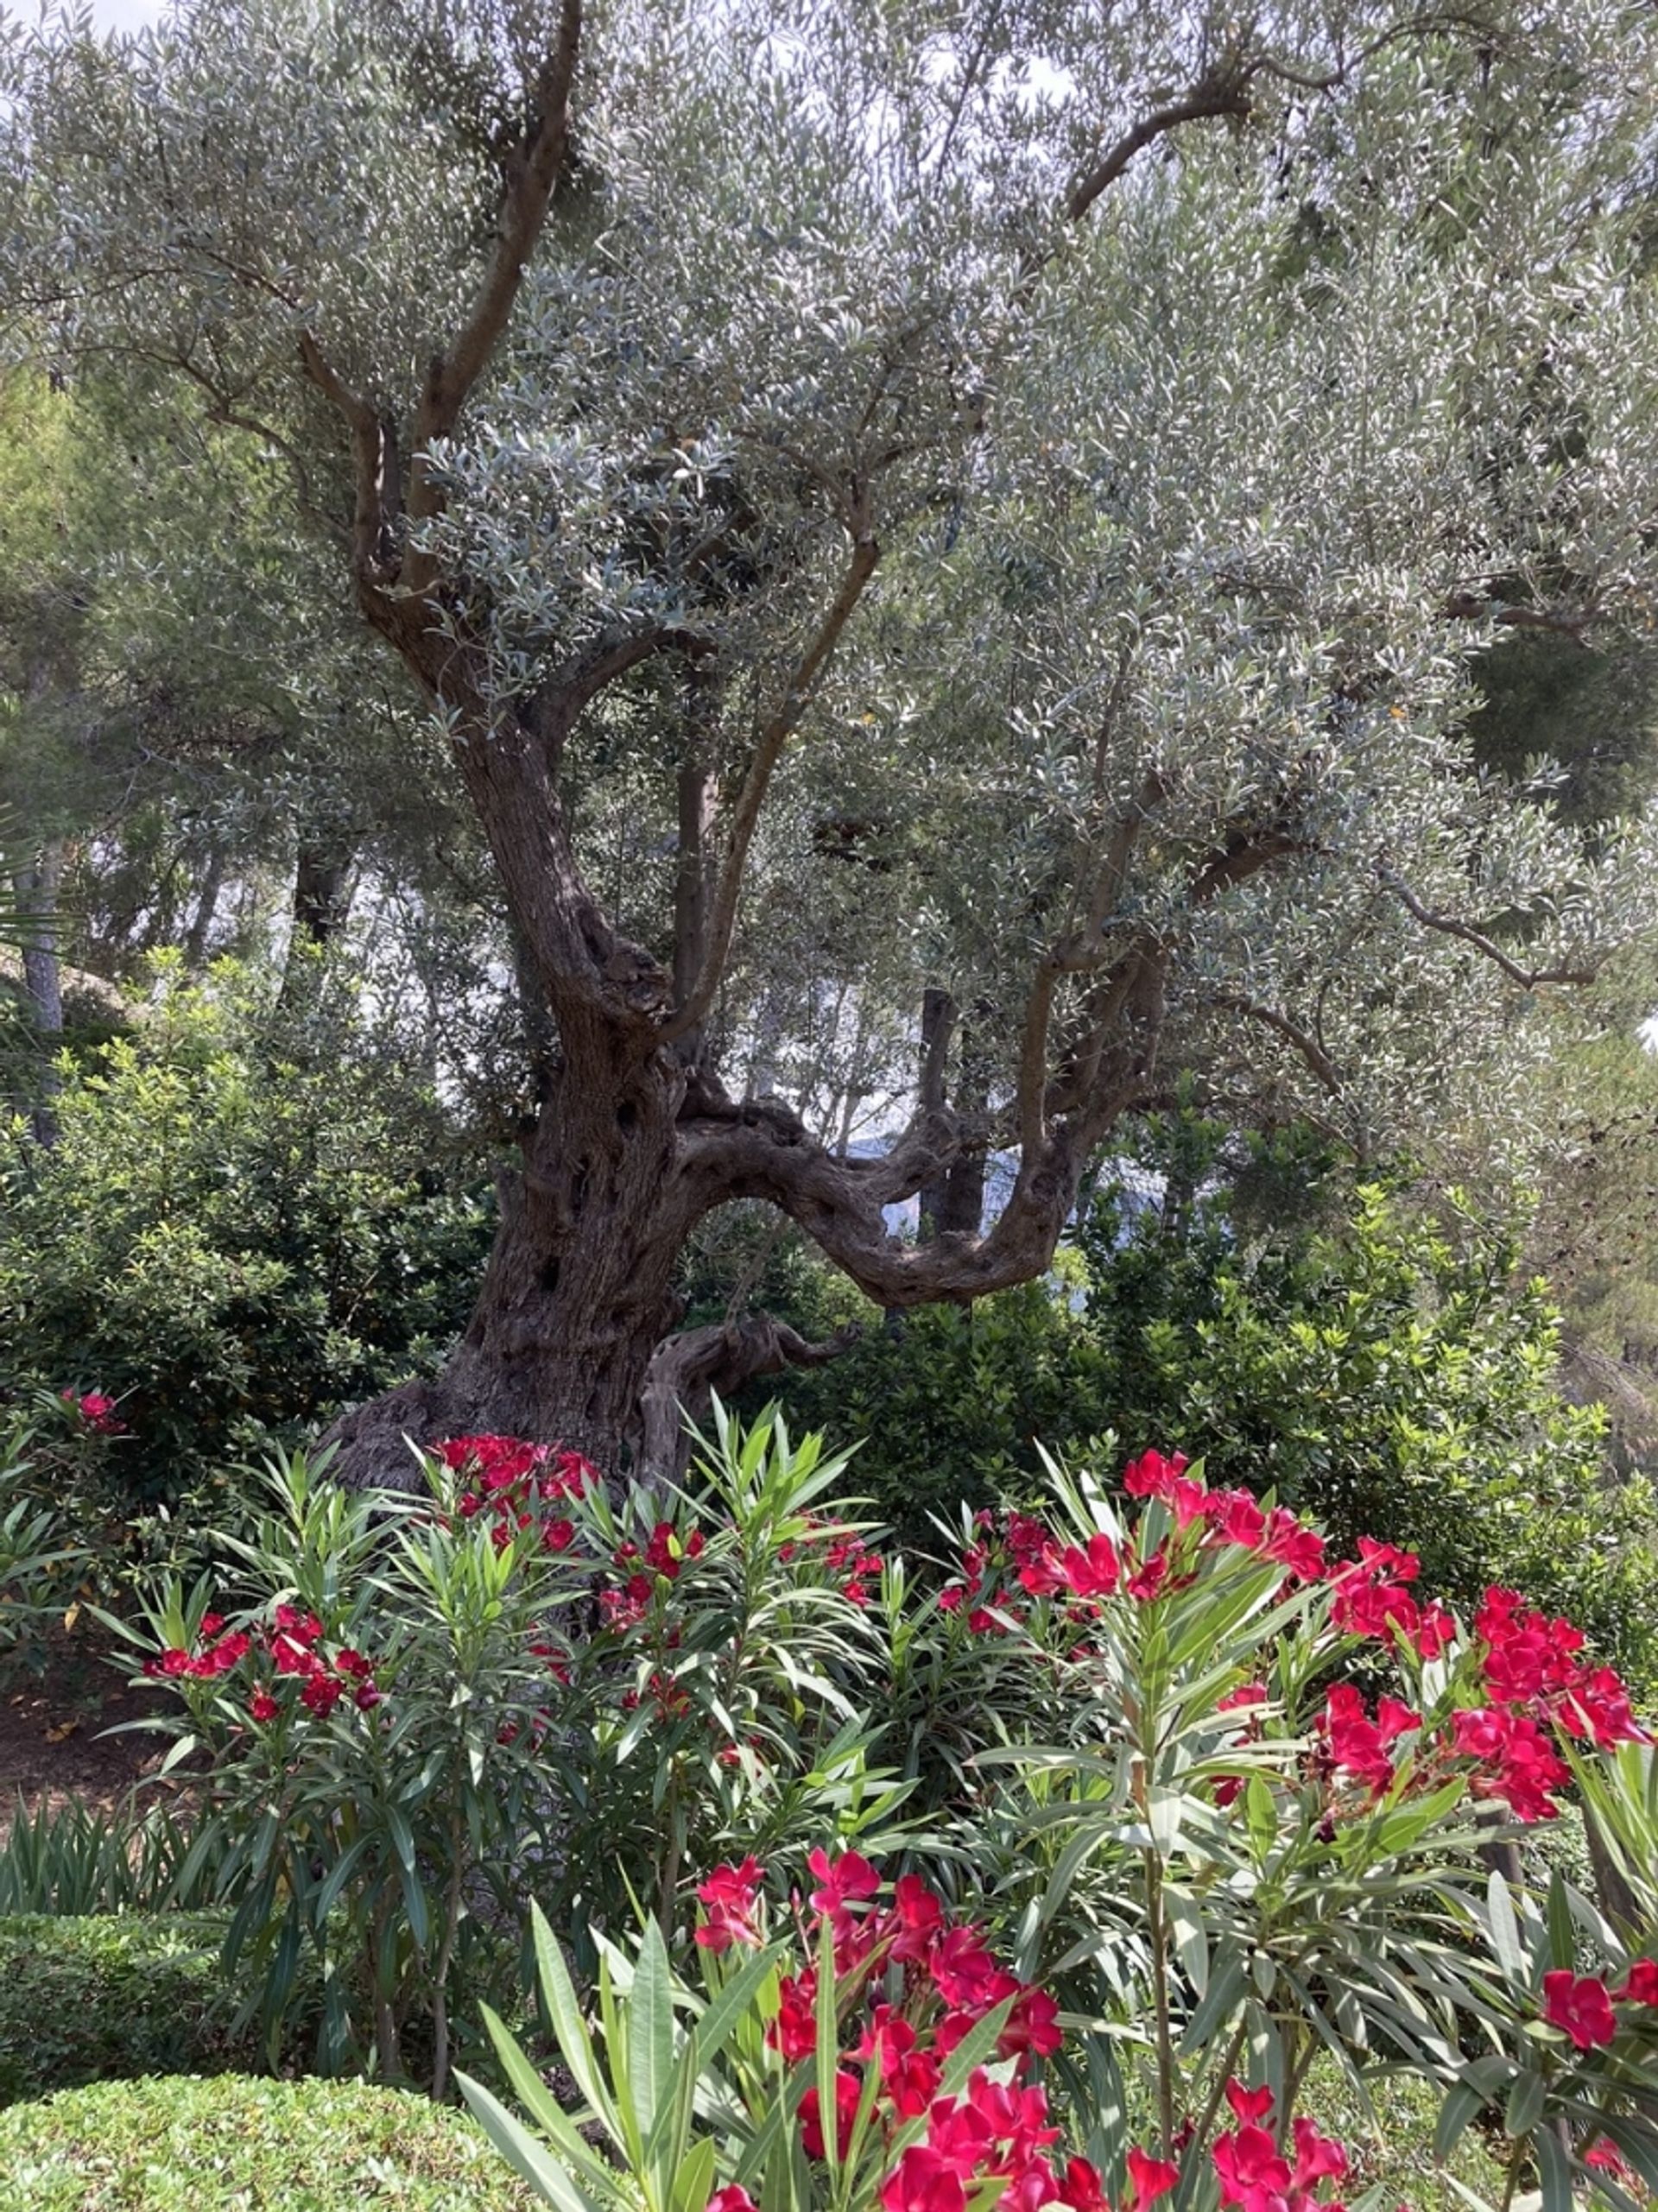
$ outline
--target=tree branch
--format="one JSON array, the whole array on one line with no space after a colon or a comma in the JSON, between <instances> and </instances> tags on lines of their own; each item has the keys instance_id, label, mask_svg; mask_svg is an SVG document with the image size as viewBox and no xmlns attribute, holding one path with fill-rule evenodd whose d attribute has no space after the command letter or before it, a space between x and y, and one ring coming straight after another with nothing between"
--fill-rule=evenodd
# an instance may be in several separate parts
<instances>
[{"instance_id":1,"label":"tree branch","mask_svg":"<svg viewBox=\"0 0 1658 2212\"><path fill-rule=\"evenodd\" d=\"M431 361L416 416L408 502L408 518L415 524L431 519L441 504L429 474L428 449L452 430L465 401L490 362L516 303L528 262L538 242L569 144L569 108L582 35L581 0L560 0L557 35L529 86L528 118L523 135L507 158L494 252L471 312L446 351ZM410 555L404 583L418 591L430 583L433 556L418 552Z\"/></svg>"},{"instance_id":2,"label":"tree branch","mask_svg":"<svg viewBox=\"0 0 1658 2212\"><path fill-rule=\"evenodd\" d=\"M299 340L301 360L307 376L344 420L351 433L353 465L354 509L351 537L354 572L361 583L378 581L389 491L387 478L388 452L380 419L369 401L352 389L328 361L313 332L302 329Z\"/></svg>"},{"instance_id":3,"label":"tree branch","mask_svg":"<svg viewBox=\"0 0 1658 2212\"><path fill-rule=\"evenodd\" d=\"M670 1483L682 1472L688 1455L685 1421L702 1419L714 1394L728 1398L755 1376L779 1373L790 1367L813 1368L829 1363L851 1347L863 1333L857 1324L848 1324L824 1341L809 1342L787 1324L763 1314L754 1314L687 1330L663 1341L649 1362L641 1402L642 1427L640 1470L647 1482Z\"/></svg>"},{"instance_id":4,"label":"tree branch","mask_svg":"<svg viewBox=\"0 0 1658 2212\"><path fill-rule=\"evenodd\" d=\"M1573 612L1494 599L1460 590L1446 597L1443 611L1451 619L1489 621L1502 626L1545 631L1564 636L1584 649L1590 650L1583 633L1604 617L1604 610L1596 605Z\"/></svg>"},{"instance_id":5,"label":"tree branch","mask_svg":"<svg viewBox=\"0 0 1658 2212\"><path fill-rule=\"evenodd\" d=\"M1295 1049L1329 1094L1338 1097L1344 1086L1337 1066L1316 1039L1280 1011L1240 994L1215 993L1212 1003L1232 1010L1267 1026Z\"/></svg>"},{"instance_id":6,"label":"tree branch","mask_svg":"<svg viewBox=\"0 0 1658 2212\"><path fill-rule=\"evenodd\" d=\"M1434 912L1427 907L1393 870L1378 861L1376 872L1379 882L1397 897L1408 913L1423 926L1471 944L1521 988L1530 991L1543 983L1586 985L1597 980L1594 969L1568 968L1524 969L1488 935L1465 921Z\"/></svg>"},{"instance_id":7,"label":"tree branch","mask_svg":"<svg viewBox=\"0 0 1658 2212\"><path fill-rule=\"evenodd\" d=\"M1250 111L1250 69L1234 58L1215 68L1192 87L1184 97L1145 116L1118 140L1073 188L1066 203L1065 214L1073 224L1080 221L1105 191L1122 175L1140 150L1188 122L1228 116L1247 120Z\"/></svg>"},{"instance_id":8,"label":"tree branch","mask_svg":"<svg viewBox=\"0 0 1658 2212\"><path fill-rule=\"evenodd\" d=\"M795 668L777 711L763 729L735 807L725 854L716 886L707 930L706 947L696 983L664 1025L662 1040L670 1043L699 1027L711 1010L730 952L747 856L775 767L876 565L880 551L870 524L866 499L860 499L855 515L852 553L839 590Z\"/></svg>"}]
</instances>

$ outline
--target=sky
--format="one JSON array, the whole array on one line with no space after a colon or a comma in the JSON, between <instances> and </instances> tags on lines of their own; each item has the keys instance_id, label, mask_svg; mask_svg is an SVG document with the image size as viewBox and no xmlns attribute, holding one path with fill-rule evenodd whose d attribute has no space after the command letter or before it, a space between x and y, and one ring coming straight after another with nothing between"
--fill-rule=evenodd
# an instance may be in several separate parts
<instances>
[{"instance_id":1,"label":"sky","mask_svg":"<svg viewBox=\"0 0 1658 2212\"><path fill-rule=\"evenodd\" d=\"M91 10L95 25L99 28L131 30L155 21L162 11L163 0L92 0Z\"/></svg>"}]
</instances>

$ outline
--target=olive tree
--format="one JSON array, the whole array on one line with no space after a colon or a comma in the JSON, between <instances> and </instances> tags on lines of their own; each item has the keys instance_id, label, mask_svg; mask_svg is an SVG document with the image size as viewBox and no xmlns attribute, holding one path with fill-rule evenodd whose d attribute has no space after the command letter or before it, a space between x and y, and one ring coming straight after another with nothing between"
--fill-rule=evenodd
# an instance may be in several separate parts
<instances>
[{"instance_id":1,"label":"olive tree","mask_svg":"<svg viewBox=\"0 0 1658 2212\"><path fill-rule=\"evenodd\" d=\"M538 1087L474 1317L444 1375L365 1408L345 1429L354 1471L397 1465L401 1438L489 1427L655 1457L680 1398L816 1348L764 1321L675 1336L674 1263L700 1221L738 1199L775 1208L883 1306L974 1298L1043 1270L1101 1140L1192 1064L1312 1106L1361 1147L1475 1100L1498 1128L1537 1048L1536 1003L1641 925L1650 843L1640 821L1585 841L1525 780L1481 774L1467 736L1470 660L1507 631L1640 621L1650 571L1656 333L1641 236L1655 69L1650 17L1612 0L1306 0L1172 9L1152 0L199 0L133 42L14 28L6 49L5 287L35 342L185 376L288 471L299 509L332 538L362 617L420 688L484 835L538 1014ZM854 1031L890 1062L899 1008L911 1008L907 1126L869 1155L800 1109L812 1036ZM1004 1205L905 1238L889 1210L997 1147L1017 1159Z\"/></svg>"}]
</instances>

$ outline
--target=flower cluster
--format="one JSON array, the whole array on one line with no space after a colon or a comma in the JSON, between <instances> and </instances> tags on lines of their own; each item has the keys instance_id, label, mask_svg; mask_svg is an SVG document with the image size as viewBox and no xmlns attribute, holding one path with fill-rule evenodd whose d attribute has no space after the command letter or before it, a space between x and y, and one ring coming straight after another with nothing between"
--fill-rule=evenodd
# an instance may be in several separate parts
<instances>
[{"instance_id":1,"label":"flower cluster","mask_svg":"<svg viewBox=\"0 0 1658 2212\"><path fill-rule=\"evenodd\" d=\"M469 1483L457 1501L456 1511L464 1520L486 1516L497 1549L501 1549L539 1525L542 1548L554 1554L568 1551L575 1538L574 1522L555 1509L599 1482L598 1470L579 1452L498 1435L472 1435L443 1440L435 1449L440 1460Z\"/></svg>"},{"instance_id":2,"label":"flower cluster","mask_svg":"<svg viewBox=\"0 0 1658 2212\"><path fill-rule=\"evenodd\" d=\"M1341 2180L1348 2172L1349 2158L1341 2143L1320 2134L1314 2122L1302 2115L1294 2118L1292 2133L1294 2153L1293 2163L1266 2122L1272 2118L1275 2099L1269 2087L1250 2089L1235 2080L1227 2083L1226 2095L1237 2126L1215 2140L1212 2152L1223 2205L1241 2207L1241 2212L1310 2212L1318 2205L1326 2212L1345 2212L1338 2201L1319 2196L1323 2182Z\"/></svg>"},{"instance_id":3,"label":"flower cluster","mask_svg":"<svg viewBox=\"0 0 1658 2212\"><path fill-rule=\"evenodd\" d=\"M1045 2093L1026 2079L1031 2057L1052 2054L1061 2041L1054 2000L999 1967L978 1928L955 1919L919 1876L901 1876L885 1903L881 1873L858 1853L813 1851L807 1862L814 1880L806 1929L814 1956L827 1929L834 1972L838 2032L832 2115L824 2113L817 2087L808 2088L799 2107L802 2147L809 2158L823 2158L832 2127L841 2158L850 2155L866 2096L877 2142L888 2142L905 2124L925 2120L925 2135L896 2155L879 2189L884 2212L964 2212L970 2195L983 2184L1000 2184L1003 2202L1030 2212L1053 2203L1079 2212L1109 2212L1097 2170L1079 2158L1060 2167L1046 2154L1060 2133L1048 2121ZM761 1866L752 1858L716 1868L697 1891L705 1914L696 1942L712 1953L765 1941ZM766 2038L787 2065L816 2060L819 2014L818 1967L809 1963L781 1979L779 2007ZM946 2063L964 2038L999 2009L1004 2010L996 2045L997 2069L974 2068L953 2095L943 2090ZM1178 2168L1136 2150L1130 2158L1135 2212L1174 2188ZM736 2188L719 2191L709 2212L746 2212L750 2200Z\"/></svg>"},{"instance_id":4,"label":"flower cluster","mask_svg":"<svg viewBox=\"0 0 1658 2212\"><path fill-rule=\"evenodd\" d=\"M1592 1740L1601 1748L1642 1739L1624 1685L1612 1669L1583 1665L1583 1634L1564 1618L1550 1619L1504 1588L1489 1589L1474 1620L1485 1704L1457 1711L1452 1717L1456 1749L1480 1764L1471 1785L1477 1794L1501 1798L1517 1819L1528 1822L1550 1817L1559 1809L1553 1793L1566 1783L1569 1773L1554 1744L1555 1731Z\"/></svg>"},{"instance_id":5,"label":"flower cluster","mask_svg":"<svg viewBox=\"0 0 1658 2212\"><path fill-rule=\"evenodd\" d=\"M1619 2004L1647 2008L1658 2007L1658 1960L1641 1959L1634 1962L1623 1984L1611 1990L1603 1980L1593 1975L1576 1976L1568 1969L1552 1970L1543 1975L1543 2019L1564 2032L1579 2051L1608 2045L1615 2039L1620 2023L1613 2007Z\"/></svg>"},{"instance_id":6,"label":"flower cluster","mask_svg":"<svg viewBox=\"0 0 1658 2212\"><path fill-rule=\"evenodd\" d=\"M1211 1490L1180 1457L1151 1450L1124 1468L1123 1491L1162 1507L1168 1533L1149 1549L1142 1532L1120 1539L1103 1530L1070 1545L1053 1539L1040 1520L1015 1514L1003 1526L981 1514L962 1559L962 1575L940 1597L946 1612L967 1608L975 1634L1003 1634L1024 1622L1026 1602L1057 1601L1054 1619L1085 1637L1107 1600L1148 1603L1189 1586L1205 1553L1236 1546L1282 1568L1286 1589L1320 1584L1329 1594L1329 1622L1338 1634L1428 1662L1469 1644L1456 1615L1416 1591L1420 1560L1390 1544L1360 1538L1355 1559L1328 1561L1323 1538L1284 1507L1264 1506L1245 1489ZM1604 1747L1642 1738L1625 1687L1613 1669L1585 1665L1581 1631L1528 1608L1514 1591L1490 1589L1476 1615L1472 1644L1484 1703L1453 1713L1447 1728L1427 1734L1421 1715L1386 1695L1371 1709L1357 1687L1339 1683L1327 1695L1307 1766L1331 1792L1330 1816L1338 1814L1345 1792L1370 1803L1394 1786L1405 1739L1413 1787L1463 1771L1473 1795L1499 1798L1522 1822L1551 1817L1568 1772L1557 1740L1561 1733ZM1224 1776L1216 1786L1221 1805L1235 1801L1243 1781ZM1248 1741L1258 1733L1256 1717L1232 1732L1233 1741ZM1262 1703L1265 1693L1253 1688L1239 1703ZM1072 1658L1086 1659L1087 1643L1073 1641Z\"/></svg>"},{"instance_id":7,"label":"flower cluster","mask_svg":"<svg viewBox=\"0 0 1658 2212\"><path fill-rule=\"evenodd\" d=\"M99 1435L112 1436L126 1432L126 1424L118 1417L116 1400L96 1390L78 1395L73 1389L66 1389L60 1394L61 1401L77 1413L86 1427Z\"/></svg>"},{"instance_id":8,"label":"flower cluster","mask_svg":"<svg viewBox=\"0 0 1658 2212\"><path fill-rule=\"evenodd\" d=\"M251 1653L262 1666L247 1699L248 1717L263 1726L291 1710L275 1692L284 1678L301 1682L298 1704L315 1717L326 1717L349 1691L358 1710L370 1711L383 1702L370 1660L352 1646L341 1646L329 1661L322 1653L323 1623L315 1614L284 1602L276 1605L271 1622L256 1635L243 1629L227 1631L223 1617L206 1612L199 1623L193 1651L172 1646L144 1662L142 1672L150 1678L211 1680L232 1673Z\"/></svg>"}]
</instances>

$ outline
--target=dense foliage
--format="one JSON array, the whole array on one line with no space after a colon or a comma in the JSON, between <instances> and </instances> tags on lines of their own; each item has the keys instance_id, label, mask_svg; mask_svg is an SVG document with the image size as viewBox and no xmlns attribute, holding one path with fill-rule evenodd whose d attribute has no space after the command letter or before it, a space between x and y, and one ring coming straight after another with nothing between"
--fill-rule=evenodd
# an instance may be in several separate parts
<instances>
[{"instance_id":1,"label":"dense foliage","mask_svg":"<svg viewBox=\"0 0 1658 2212\"><path fill-rule=\"evenodd\" d=\"M961 1309L934 1309L886 1323L866 1312L864 1336L841 1359L782 1386L790 1417L861 1441L851 1481L912 1543L935 1547L932 1515L1040 1488L1044 1450L1086 1460L1100 1437L1205 1434L1215 1479L1272 1485L1283 1501L1315 1515L1337 1543L1379 1535L1419 1554L1435 1588L1469 1605L1493 1577L1524 1587L1589 1627L1603 1650L1645 1683L1658 1665L1657 1528L1649 1483L1615 1476L1599 1411L1570 1405L1559 1387L1560 1319L1543 1286L1527 1273L1522 1236L1465 1204L1436 1202L1404 1183L1356 1185L1305 1132L1245 1146L1216 1123L1187 1109L1151 1122L1089 1210L1054 1278ZM849 1311L824 1278L780 1278L807 1334L820 1334Z\"/></svg>"},{"instance_id":2,"label":"dense foliage","mask_svg":"<svg viewBox=\"0 0 1658 2212\"><path fill-rule=\"evenodd\" d=\"M1541 1009L1650 921L1652 824L1641 773L1592 778L1573 802L1511 757L1553 668L1535 641L1609 640L1593 709L1637 764L1643 632L1654 594L1649 12L1626 0L1484 0L1479 10L1400 14L1371 0L1237 12L1052 0L890 11L851 0L627 0L547 10L452 0L193 0L157 35L104 45L66 21L0 41L0 254L28 438L60 455L104 387L195 420L198 502L263 518L234 554L253 624L279 656L286 612L309 607L271 698L334 736L325 774L296 781L293 922L327 931L338 843L363 842L367 790L445 788L428 818L456 885L461 959L426 971L452 1022L477 983L520 1011L519 1145L474 1323L440 1371L343 1437L352 1476L385 1480L402 1441L487 1428L576 1442L620 1468L646 1431L653 1360L674 1361L674 1267L700 1222L738 1198L771 1209L884 1309L963 1300L1041 1277L1103 1140L1192 1067L1231 1120L1312 1111L1362 1160L1479 1122L1493 1149L1529 1151L1534 1074L1559 1034ZM345 588L425 720L377 711L405 774L319 708L307 652ZM935 1191L991 1142L1019 1159L996 1223L895 1242L883 1208ZM233 871L254 843L226 832L214 847Z\"/></svg>"},{"instance_id":3,"label":"dense foliage","mask_svg":"<svg viewBox=\"0 0 1658 2212\"><path fill-rule=\"evenodd\" d=\"M31 2212L233 2212L250 2204L311 2212L353 2212L383 2203L409 2212L515 2212L532 2201L499 2169L478 2129L461 2116L396 2092L355 2083L254 2081L230 2076L203 2079L163 2076L140 2082L115 2082L74 2090L0 2114L0 2176Z\"/></svg>"},{"instance_id":4,"label":"dense foliage","mask_svg":"<svg viewBox=\"0 0 1658 2212\"><path fill-rule=\"evenodd\" d=\"M225 1932L224 1919L191 1918L174 1912L89 1917L16 1915L0 1918L0 2104L14 2104L85 2084L151 2075L260 2071L261 2042L257 2032L235 2027L238 1998L224 1977L219 1955Z\"/></svg>"},{"instance_id":5,"label":"dense foliage","mask_svg":"<svg viewBox=\"0 0 1658 2212\"><path fill-rule=\"evenodd\" d=\"M300 1009L277 1003L272 983L227 965L193 984L172 964L159 969L130 1027L61 1071L50 1146L14 1122L0 1160L0 1333L8 1346L4 1387L100 1392L114 1399L127 1431L105 1464L117 1501L173 1501L267 1437L291 1437L334 1410L440 1357L462 1322L489 1228L479 1192L453 1169L450 1134L421 1071L390 1048L343 995L325 992Z\"/></svg>"}]
</instances>

